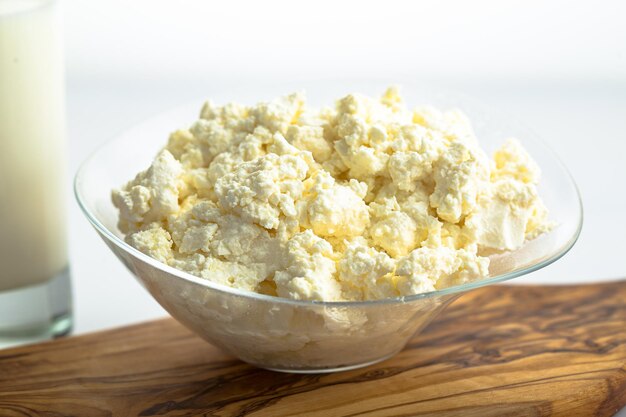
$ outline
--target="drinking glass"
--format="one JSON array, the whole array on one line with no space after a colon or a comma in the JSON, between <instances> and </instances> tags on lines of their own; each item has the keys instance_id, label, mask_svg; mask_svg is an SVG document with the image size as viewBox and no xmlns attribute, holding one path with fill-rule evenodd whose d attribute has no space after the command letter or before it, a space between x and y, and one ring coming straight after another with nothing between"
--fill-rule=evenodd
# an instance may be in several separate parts
<instances>
[{"instance_id":1,"label":"drinking glass","mask_svg":"<svg viewBox=\"0 0 626 417\"><path fill-rule=\"evenodd\" d=\"M69 333L72 324L70 280L68 262L65 211L66 146L65 138L64 72L59 3L53 0L0 0L0 347L59 336Z\"/></svg>"}]
</instances>

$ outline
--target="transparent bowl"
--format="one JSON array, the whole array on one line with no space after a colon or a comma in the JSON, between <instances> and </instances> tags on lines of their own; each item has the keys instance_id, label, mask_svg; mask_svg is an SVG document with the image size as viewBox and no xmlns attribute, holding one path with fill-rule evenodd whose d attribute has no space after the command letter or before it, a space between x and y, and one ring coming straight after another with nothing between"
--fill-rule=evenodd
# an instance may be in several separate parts
<instances>
[{"instance_id":1,"label":"transparent bowl","mask_svg":"<svg viewBox=\"0 0 626 417\"><path fill-rule=\"evenodd\" d=\"M457 107L469 115L482 147L491 153L508 137L517 137L543 169L539 192L557 225L551 232L525 244L520 250L491 256L490 274L487 278L437 291L399 298L359 302L326 302L289 300L225 287L172 268L151 258L128 245L116 225L118 214L111 202L110 193L147 167L156 153L165 143L170 132L194 122L201 106L199 102L165 113L129 130L103 146L83 163L75 178L75 193L82 210L108 246L131 271L156 300L177 320L211 343L247 362L262 368L291 372L329 372L365 366L388 358L400 351L414 334L422 329L452 301L466 291L528 274L557 260L573 246L580 232L582 223L582 205L576 186L568 172L555 155L530 130L488 108L467 98L422 87L404 85L403 92L409 106L431 104L441 108ZM380 94L385 86L374 83L352 84L336 82L305 86L310 105L320 105L349 92L358 91L372 95ZM211 98L218 103L233 101L248 103L269 99L294 90L284 85L280 87L253 91L232 91Z\"/></svg>"}]
</instances>

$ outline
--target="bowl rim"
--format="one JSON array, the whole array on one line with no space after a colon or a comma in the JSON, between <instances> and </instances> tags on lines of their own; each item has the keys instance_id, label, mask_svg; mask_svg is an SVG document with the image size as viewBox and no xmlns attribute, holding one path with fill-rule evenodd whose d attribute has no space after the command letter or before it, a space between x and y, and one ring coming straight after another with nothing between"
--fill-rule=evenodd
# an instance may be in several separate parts
<instances>
[{"instance_id":1,"label":"bowl rim","mask_svg":"<svg viewBox=\"0 0 626 417\"><path fill-rule=\"evenodd\" d=\"M90 164L99 154L104 149L122 138L128 133L137 128L147 124L151 121L180 109L190 107L191 102L158 113L122 131L109 140L96 147L80 165L74 177L73 186L74 195L81 210L91 224L100 235L123 251L145 263L172 276L225 294L269 302L303 306L346 307L402 304L424 299L461 293L489 285L504 282L533 272L543 268L557 261L570 251L580 237L584 221L584 210L580 191L571 173L559 158L557 153L526 125L522 125L534 135L530 140L537 142L549 152L554 160L567 176L576 193L579 211L580 215L576 230L565 245L551 256L541 261L521 269L490 277L480 279L438 290L398 297L357 301L343 301L299 300L257 293L252 291L239 289L216 283L196 276L163 263L145 254L124 241L111 231L91 212L81 191L82 180L85 172ZM472 102L512 121L519 123L516 119L481 103L471 98Z\"/></svg>"}]
</instances>

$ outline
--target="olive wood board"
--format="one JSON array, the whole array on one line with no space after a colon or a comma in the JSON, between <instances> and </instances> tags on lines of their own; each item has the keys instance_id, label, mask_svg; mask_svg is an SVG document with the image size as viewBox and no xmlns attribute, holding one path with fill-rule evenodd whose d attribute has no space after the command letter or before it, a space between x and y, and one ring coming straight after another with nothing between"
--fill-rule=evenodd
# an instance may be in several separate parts
<instances>
[{"instance_id":1,"label":"olive wood board","mask_svg":"<svg viewBox=\"0 0 626 417\"><path fill-rule=\"evenodd\" d=\"M470 292L454 302L420 334L416 335L402 352L389 360L361 369L330 374L285 374L258 369L242 362L210 345L173 320L166 319L80 336L0 351L0 416L208 416L273 416L296 415L319 416L583 416L612 416L626 404L626 280L600 284L557 286L493 286Z\"/></svg>"}]
</instances>

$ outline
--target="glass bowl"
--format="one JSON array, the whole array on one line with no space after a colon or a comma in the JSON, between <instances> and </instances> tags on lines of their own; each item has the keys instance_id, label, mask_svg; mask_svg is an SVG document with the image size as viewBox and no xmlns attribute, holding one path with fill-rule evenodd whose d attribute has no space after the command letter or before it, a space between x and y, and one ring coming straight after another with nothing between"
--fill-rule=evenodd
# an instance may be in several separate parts
<instances>
[{"instance_id":1,"label":"glass bowl","mask_svg":"<svg viewBox=\"0 0 626 417\"><path fill-rule=\"evenodd\" d=\"M158 116L127 131L103 146L84 162L75 179L76 197L85 215L109 247L151 294L174 318L211 343L249 363L267 369L291 372L329 372L366 366L389 358L402 349L410 338L421 330L452 301L466 291L525 275L557 260L573 246L580 232L582 223L582 205L576 186L569 173L554 154L528 129L491 109L457 94L443 93L419 86L403 85L403 94L409 107L430 103L441 108L459 107L470 117L482 147L490 154L508 137L517 137L541 167L542 175L539 192L557 225L551 232L526 243L520 250L491 256L490 275L484 279L436 291L398 298L359 302L333 302L297 301L249 292L222 286L175 269L159 262L128 245L117 227L118 214L110 199L111 190L120 186L148 167L156 152L164 146L171 131L188 125L196 119L202 103L193 103ZM346 93L357 91L372 95L381 94L386 86L370 82L361 84L339 82L304 85L311 105L326 104ZM210 97L217 103L237 101L250 104L296 90L284 85L273 88L234 91Z\"/></svg>"}]
</instances>

